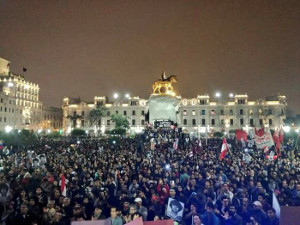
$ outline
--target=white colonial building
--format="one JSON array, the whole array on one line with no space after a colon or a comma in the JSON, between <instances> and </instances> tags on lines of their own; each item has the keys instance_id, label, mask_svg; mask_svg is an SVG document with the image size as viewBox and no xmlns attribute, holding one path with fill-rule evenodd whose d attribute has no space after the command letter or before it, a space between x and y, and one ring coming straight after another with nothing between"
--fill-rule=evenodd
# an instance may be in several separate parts
<instances>
[{"instance_id":1,"label":"white colonial building","mask_svg":"<svg viewBox=\"0 0 300 225\"><path fill-rule=\"evenodd\" d=\"M23 75L18 75L11 72L9 66L10 62L0 57L0 130L4 130L9 131L13 129L30 129L37 130L39 126L41 120L42 104L39 100L39 88L38 84L27 81Z\"/></svg>"},{"instance_id":2,"label":"white colonial building","mask_svg":"<svg viewBox=\"0 0 300 225\"><path fill-rule=\"evenodd\" d=\"M106 96L101 97L95 96L94 101L90 102L82 101L79 97L78 99L66 97L63 100L63 129L68 133L74 128L84 129L88 132L95 129L99 129L102 133L106 130L110 130L115 127L110 118L111 114L120 114L127 118L129 122L131 131L139 132L143 130L148 123L155 124L155 121L166 121L171 120L184 130L201 134L213 133L217 131L229 132L236 129L243 129L248 130L254 127L268 127L271 129L279 128L283 124L283 120L286 116L286 107L287 105L285 96L280 95L256 100L249 100L247 94L237 94L232 96L225 101L220 98L211 99L209 95L205 94L189 99L174 94L171 82L177 82L176 76L172 81L166 77L164 72L162 78L153 84L153 92L148 99L142 99L138 97L129 97L124 101L121 102L117 100L109 103ZM88 120L89 112L99 105L103 105L108 109L107 114L99 121L97 127L92 127ZM69 120L71 116L76 120ZM77 114L80 118L75 118Z\"/></svg>"}]
</instances>

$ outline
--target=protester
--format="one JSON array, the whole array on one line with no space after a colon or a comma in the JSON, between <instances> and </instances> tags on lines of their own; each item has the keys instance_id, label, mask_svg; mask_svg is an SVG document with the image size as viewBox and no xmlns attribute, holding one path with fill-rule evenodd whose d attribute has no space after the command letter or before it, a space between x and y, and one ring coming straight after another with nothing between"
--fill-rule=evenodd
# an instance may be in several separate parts
<instances>
[{"instance_id":1,"label":"protester","mask_svg":"<svg viewBox=\"0 0 300 225\"><path fill-rule=\"evenodd\" d=\"M224 159L220 160L220 153L223 139L217 138L200 139L184 133L179 128L169 129L159 129L147 128L144 133L134 138L120 137L114 144L109 137L98 140L85 139L80 141L69 139L56 141L41 139L38 145L16 150L12 145L10 153L1 155L3 169L0 175L2 187L1 194L2 200L6 205L6 213L2 207L1 212L7 225L20 224L60 224L69 225L71 221L82 220L99 220L107 218L117 224L124 224L138 217L142 217L144 221L150 221L168 218L166 212L168 205L169 199L173 199L180 204L172 204L175 211L182 208L183 216L177 217L179 224L190 225L194 223L207 225L214 224L277 224L278 220L272 206L272 194L275 193L281 205L300 206L300 170L299 150L295 150L295 158L291 159L284 150L276 160L266 160L264 151L256 149L254 145L252 150L247 152L250 157L245 157L244 147L233 138L227 138L227 143L231 146ZM44 163L39 163L35 160L38 154ZM61 190L64 182L66 193ZM178 142L178 147L174 148L174 141ZM62 173L66 179L62 183ZM10 195L6 195L9 187Z\"/></svg>"}]
</instances>

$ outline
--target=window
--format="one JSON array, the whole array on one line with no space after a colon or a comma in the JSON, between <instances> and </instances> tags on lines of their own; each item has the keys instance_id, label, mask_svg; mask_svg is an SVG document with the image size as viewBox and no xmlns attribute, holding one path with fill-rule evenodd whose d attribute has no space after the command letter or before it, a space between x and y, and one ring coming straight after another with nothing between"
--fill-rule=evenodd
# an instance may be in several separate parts
<instances>
[{"instance_id":1,"label":"window","mask_svg":"<svg viewBox=\"0 0 300 225\"><path fill-rule=\"evenodd\" d=\"M132 112L132 115L135 115L136 114L134 109Z\"/></svg>"},{"instance_id":2,"label":"window","mask_svg":"<svg viewBox=\"0 0 300 225\"><path fill-rule=\"evenodd\" d=\"M206 122L205 123L205 119L202 119L201 125L204 126Z\"/></svg>"},{"instance_id":3,"label":"window","mask_svg":"<svg viewBox=\"0 0 300 225\"><path fill-rule=\"evenodd\" d=\"M107 125L110 125L110 120L107 120Z\"/></svg>"},{"instance_id":4,"label":"window","mask_svg":"<svg viewBox=\"0 0 300 225\"><path fill-rule=\"evenodd\" d=\"M229 115L233 115L233 111L232 108L229 112Z\"/></svg>"},{"instance_id":5,"label":"window","mask_svg":"<svg viewBox=\"0 0 300 225\"><path fill-rule=\"evenodd\" d=\"M233 121L234 123L233 119L230 119L230 125L233 125Z\"/></svg>"},{"instance_id":6,"label":"window","mask_svg":"<svg viewBox=\"0 0 300 225\"><path fill-rule=\"evenodd\" d=\"M127 115L127 111L124 111L123 114L125 117Z\"/></svg>"},{"instance_id":7,"label":"window","mask_svg":"<svg viewBox=\"0 0 300 225\"><path fill-rule=\"evenodd\" d=\"M85 113L83 110L81 114L83 117Z\"/></svg>"},{"instance_id":8,"label":"window","mask_svg":"<svg viewBox=\"0 0 300 225\"><path fill-rule=\"evenodd\" d=\"M272 109L268 109L268 115L272 115Z\"/></svg>"},{"instance_id":9,"label":"window","mask_svg":"<svg viewBox=\"0 0 300 225\"><path fill-rule=\"evenodd\" d=\"M254 121L251 117L250 122L250 126L253 126L254 125Z\"/></svg>"},{"instance_id":10,"label":"window","mask_svg":"<svg viewBox=\"0 0 300 225\"><path fill-rule=\"evenodd\" d=\"M6 117L4 117L4 122L6 122Z\"/></svg>"},{"instance_id":11,"label":"window","mask_svg":"<svg viewBox=\"0 0 300 225\"><path fill-rule=\"evenodd\" d=\"M221 125L224 125L224 119L221 119Z\"/></svg>"},{"instance_id":12,"label":"window","mask_svg":"<svg viewBox=\"0 0 300 225\"><path fill-rule=\"evenodd\" d=\"M205 115L205 110L202 110L201 113L201 115Z\"/></svg>"},{"instance_id":13,"label":"window","mask_svg":"<svg viewBox=\"0 0 300 225\"><path fill-rule=\"evenodd\" d=\"M245 104L245 99L239 99L238 102L238 104Z\"/></svg>"},{"instance_id":14,"label":"window","mask_svg":"<svg viewBox=\"0 0 300 225\"><path fill-rule=\"evenodd\" d=\"M132 125L135 126L136 122L134 118L132 121Z\"/></svg>"},{"instance_id":15,"label":"window","mask_svg":"<svg viewBox=\"0 0 300 225\"><path fill-rule=\"evenodd\" d=\"M196 119L192 119L192 125L196 125Z\"/></svg>"},{"instance_id":16,"label":"window","mask_svg":"<svg viewBox=\"0 0 300 225\"><path fill-rule=\"evenodd\" d=\"M2 122L2 117L0 117L0 122Z\"/></svg>"},{"instance_id":17,"label":"window","mask_svg":"<svg viewBox=\"0 0 300 225\"><path fill-rule=\"evenodd\" d=\"M241 115L245 114L243 113L243 109L240 109L240 115Z\"/></svg>"},{"instance_id":18,"label":"window","mask_svg":"<svg viewBox=\"0 0 300 225\"><path fill-rule=\"evenodd\" d=\"M107 116L110 116L110 111L107 111Z\"/></svg>"},{"instance_id":19,"label":"window","mask_svg":"<svg viewBox=\"0 0 300 225\"><path fill-rule=\"evenodd\" d=\"M215 125L215 119L212 119L211 121L211 125Z\"/></svg>"},{"instance_id":20,"label":"window","mask_svg":"<svg viewBox=\"0 0 300 225\"><path fill-rule=\"evenodd\" d=\"M84 120L81 120L81 126L84 126Z\"/></svg>"},{"instance_id":21,"label":"window","mask_svg":"<svg viewBox=\"0 0 300 225\"><path fill-rule=\"evenodd\" d=\"M5 106L4 111L7 112L7 107L6 108Z\"/></svg>"},{"instance_id":22,"label":"window","mask_svg":"<svg viewBox=\"0 0 300 225\"><path fill-rule=\"evenodd\" d=\"M215 110L211 110L211 115L213 116L217 115L216 114Z\"/></svg>"},{"instance_id":23,"label":"window","mask_svg":"<svg viewBox=\"0 0 300 225\"><path fill-rule=\"evenodd\" d=\"M259 124L262 125L263 124L263 120L261 119L259 119Z\"/></svg>"},{"instance_id":24,"label":"window","mask_svg":"<svg viewBox=\"0 0 300 225\"><path fill-rule=\"evenodd\" d=\"M102 125L101 124L101 120L102 119L98 120L98 126Z\"/></svg>"},{"instance_id":25,"label":"window","mask_svg":"<svg viewBox=\"0 0 300 225\"><path fill-rule=\"evenodd\" d=\"M141 120L141 125L145 125L145 120Z\"/></svg>"},{"instance_id":26,"label":"window","mask_svg":"<svg viewBox=\"0 0 300 225\"><path fill-rule=\"evenodd\" d=\"M185 109L183 112L183 115L187 115L187 111Z\"/></svg>"},{"instance_id":27,"label":"window","mask_svg":"<svg viewBox=\"0 0 300 225\"><path fill-rule=\"evenodd\" d=\"M200 105L205 105L206 104L206 100L200 100Z\"/></svg>"},{"instance_id":28,"label":"window","mask_svg":"<svg viewBox=\"0 0 300 225\"><path fill-rule=\"evenodd\" d=\"M196 115L196 111L194 110L192 110L192 115L195 116Z\"/></svg>"},{"instance_id":29,"label":"window","mask_svg":"<svg viewBox=\"0 0 300 225\"><path fill-rule=\"evenodd\" d=\"M136 106L137 105L137 101L131 101L131 106Z\"/></svg>"},{"instance_id":30,"label":"window","mask_svg":"<svg viewBox=\"0 0 300 225\"><path fill-rule=\"evenodd\" d=\"M272 125L272 119L269 119L269 125Z\"/></svg>"},{"instance_id":31,"label":"window","mask_svg":"<svg viewBox=\"0 0 300 225\"><path fill-rule=\"evenodd\" d=\"M73 111L73 116L76 116L76 111ZM49 116L48 114L48 118L49 120Z\"/></svg>"},{"instance_id":32,"label":"window","mask_svg":"<svg viewBox=\"0 0 300 225\"><path fill-rule=\"evenodd\" d=\"M224 110L222 108L220 111L221 116L222 115L224 115Z\"/></svg>"},{"instance_id":33,"label":"window","mask_svg":"<svg viewBox=\"0 0 300 225\"><path fill-rule=\"evenodd\" d=\"M1 98L1 103L3 103L3 98Z\"/></svg>"},{"instance_id":34,"label":"window","mask_svg":"<svg viewBox=\"0 0 300 225\"><path fill-rule=\"evenodd\" d=\"M240 125L244 125L244 119L240 119Z\"/></svg>"},{"instance_id":35,"label":"window","mask_svg":"<svg viewBox=\"0 0 300 225\"><path fill-rule=\"evenodd\" d=\"M183 121L183 125L187 125L187 119L184 119Z\"/></svg>"},{"instance_id":36,"label":"window","mask_svg":"<svg viewBox=\"0 0 300 225\"><path fill-rule=\"evenodd\" d=\"M116 114L118 114L118 111L116 111Z\"/></svg>"},{"instance_id":37,"label":"window","mask_svg":"<svg viewBox=\"0 0 300 225\"><path fill-rule=\"evenodd\" d=\"M141 113L142 116L145 115L144 110L142 110Z\"/></svg>"}]
</instances>

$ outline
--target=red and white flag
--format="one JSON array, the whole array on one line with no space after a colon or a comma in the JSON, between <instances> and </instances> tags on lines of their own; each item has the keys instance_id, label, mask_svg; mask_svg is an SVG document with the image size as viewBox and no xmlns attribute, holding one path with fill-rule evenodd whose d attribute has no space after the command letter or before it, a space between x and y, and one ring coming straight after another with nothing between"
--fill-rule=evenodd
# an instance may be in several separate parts
<instances>
[{"instance_id":1,"label":"red and white flag","mask_svg":"<svg viewBox=\"0 0 300 225\"><path fill-rule=\"evenodd\" d=\"M281 126L279 138L280 143L283 143L284 135L284 133L282 128Z\"/></svg>"},{"instance_id":2,"label":"red and white flag","mask_svg":"<svg viewBox=\"0 0 300 225\"><path fill-rule=\"evenodd\" d=\"M228 145L225 138L223 138L223 142L221 150L220 159L220 160L224 159L226 154L228 150Z\"/></svg>"},{"instance_id":3,"label":"red and white flag","mask_svg":"<svg viewBox=\"0 0 300 225\"><path fill-rule=\"evenodd\" d=\"M236 139L239 141L247 142L247 132L241 129L240 130L236 130Z\"/></svg>"},{"instance_id":4,"label":"red and white flag","mask_svg":"<svg viewBox=\"0 0 300 225\"><path fill-rule=\"evenodd\" d=\"M62 174L61 177L61 192L64 197L66 197L66 180L64 174Z\"/></svg>"},{"instance_id":5,"label":"red and white flag","mask_svg":"<svg viewBox=\"0 0 300 225\"><path fill-rule=\"evenodd\" d=\"M179 139L177 138L175 138L175 140L173 144L173 149L176 150L178 149L178 143Z\"/></svg>"}]
</instances>

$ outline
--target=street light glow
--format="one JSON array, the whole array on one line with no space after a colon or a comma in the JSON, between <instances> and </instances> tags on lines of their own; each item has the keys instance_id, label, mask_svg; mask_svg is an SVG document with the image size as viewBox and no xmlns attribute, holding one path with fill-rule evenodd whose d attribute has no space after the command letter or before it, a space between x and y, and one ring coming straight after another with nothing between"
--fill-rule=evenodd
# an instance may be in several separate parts
<instances>
[{"instance_id":1,"label":"street light glow","mask_svg":"<svg viewBox=\"0 0 300 225\"><path fill-rule=\"evenodd\" d=\"M11 126L7 125L6 127L5 125L5 132L8 133L11 131L12 131L13 128Z\"/></svg>"},{"instance_id":2,"label":"street light glow","mask_svg":"<svg viewBox=\"0 0 300 225\"><path fill-rule=\"evenodd\" d=\"M130 98L130 96L127 92L127 94L125 94L125 98Z\"/></svg>"},{"instance_id":3,"label":"street light glow","mask_svg":"<svg viewBox=\"0 0 300 225\"><path fill-rule=\"evenodd\" d=\"M114 93L113 95L114 99L117 99L119 97L118 93Z\"/></svg>"},{"instance_id":4,"label":"street light glow","mask_svg":"<svg viewBox=\"0 0 300 225\"><path fill-rule=\"evenodd\" d=\"M7 85L9 86L7 87L13 87L15 85L11 82L10 81Z\"/></svg>"},{"instance_id":5,"label":"street light glow","mask_svg":"<svg viewBox=\"0 0 300 225\"><path fill-rule=\"evenodd\" d=\"M284 132L288 133L289 132L290 132L291 127L289 126L284 126L283 128Z\"/></svg>"},{"instance_id":6,"label":"street light glow","mask_svg":"<svg viewBox=\"0 0 300 225\"><path fill-rule=\"evenodd\" d=\"M232 94L231 92L229 95L230 98L233 98L234 96L233 92Z\"/></svg>"},{"instance_id":7,"label":"street light glow","mask_svg":"<svg viewBox=\"0 0 300 225\"><path fill-rule=\"evenodd\" d=\"M221 93L220 92L216 92L215 97L219 98L220 96L221 98Z\"/></svg>"}]
</instances>

